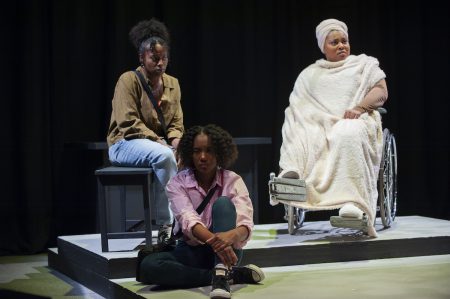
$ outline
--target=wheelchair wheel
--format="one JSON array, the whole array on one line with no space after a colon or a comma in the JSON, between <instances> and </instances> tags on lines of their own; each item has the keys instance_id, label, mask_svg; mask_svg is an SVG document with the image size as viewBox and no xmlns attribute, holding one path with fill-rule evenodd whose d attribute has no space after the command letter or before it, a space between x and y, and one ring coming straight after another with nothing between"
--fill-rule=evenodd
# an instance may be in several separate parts
<instances>
[{"instance_id":1,"label":"wheelchair wheel","mask_svg":"<svg viewBox=\"0 0 450 299\"><path fill-rule=\"evenodd\" d=\"M378 182L378 193L380 216L384 227L388 228L394 220L397 212L397 155L396 144L394 135L390 133L388 129L383 129L383 149Z\"/></svg>"},{"instance_id":2,"label":"wheelchair wheel","mask_svg":"<svg viewBox=\"0 0 450 299\"><path fill-rule=\"evenodd\" d=\"M285 205L286 213L286 217L285 217L288 222L288 230L289 234L294 235L296 229L300 228L303 224L305 217L305 210L295 207L289 205Z\"/></svg>"}]
</instances>

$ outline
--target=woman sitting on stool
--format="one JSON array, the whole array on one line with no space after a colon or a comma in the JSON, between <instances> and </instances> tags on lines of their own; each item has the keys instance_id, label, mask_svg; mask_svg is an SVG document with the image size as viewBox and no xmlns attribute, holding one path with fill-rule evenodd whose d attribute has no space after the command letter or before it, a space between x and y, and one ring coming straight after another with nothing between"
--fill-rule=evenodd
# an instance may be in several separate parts
<instances>
[{"instance_id":1,"label":"woman sitting on stool","mask_svg":"<svg viewBox=\"0 0 450 299\"><path fill-rule=\"evenodd\" d=\"M196 126L187 131L181 139L178 149L179 158L184 169L171 179L166 188L170 204L177 223L173 230L175 234L180 230L184 235L173 251L154 253L144 258L138 267L140 282L175 287L189 288L212 284L210 298L230 298L231 294L229 284L258 283L264 279L264 273L256 265L237 266L242 256L242 248L250 238L253 227L253 207L245 184L240 176L227 169L237 158L237 149L229 133L215 125ZM196 213L197 209L209 192L214 193L201 214Z\"/></svg>"}]
</instances>

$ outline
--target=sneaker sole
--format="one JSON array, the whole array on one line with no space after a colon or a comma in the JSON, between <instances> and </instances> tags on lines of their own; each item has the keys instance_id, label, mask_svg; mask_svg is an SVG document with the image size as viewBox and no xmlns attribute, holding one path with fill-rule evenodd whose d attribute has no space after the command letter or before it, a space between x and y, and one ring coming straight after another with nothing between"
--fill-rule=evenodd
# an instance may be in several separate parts
<instances>
[{"instance_id":1,"label":"sneaker sole","mask_svg":"<svg viewBox=\"0 0 450 299\"><path fill-rule=\"evenodd\" d=\"M222 289L215 289L210 292L210 298L212 299L216 299L231 298L231 294L228 292Z\"/></svg>"},{"instance_id":2,"label":"sneaker sole","mask_svg":"<svg viewBox=\"0 0 450 299\"><path fill-rule=\"evenodd\" d=\"M250 264L243 267L247 268L251 270L252 277L255 283L258 283L265 279L265 275L263 271L257 266L253 264Z\"/></svg>"}]
</instances>

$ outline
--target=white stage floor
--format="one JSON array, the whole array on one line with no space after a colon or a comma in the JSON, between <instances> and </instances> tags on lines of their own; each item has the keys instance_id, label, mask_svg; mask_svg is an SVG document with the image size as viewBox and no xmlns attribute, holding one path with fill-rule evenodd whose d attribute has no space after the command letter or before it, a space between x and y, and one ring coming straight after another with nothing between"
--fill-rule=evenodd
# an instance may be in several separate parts
<instances>
[{"instance_id":1,"label":"white stage floor","mask_svg":"<svg viewBox=\"0 0 450 299\"><path fill-rule=\"evenodd\" d=\"M328 244L334 242L351 242L355 241L376 242L383 240L423 238L450 236L450 221L418 216L406 216L397 218L389 229L384 229L378 218L376 227L378 234L378 238L372 239L353 229L337 228L331 226L329 221L305 222L303 226L297 231L295 235L289 235L287 231L287 223L256 225L251 239L245 247L246 250L255 249L294 246L306 246L322 244ZM109 239L110 252L101 252L100 234L91 234L89 235L60 236L59 239L72 243L78 246L108 259L126 257L137 257L137 252L136 247L144 241L144 238L128 239ZM155 239L158 231L153 231L153 236Z\"/></svg>"},{"instance_id":2,"label":"white stage floor","mask_svg":"<svg viewBox=\"0 0 450 299\"><path fill-rule=\"evenodd\" d=\"M450 298L450 255L427 256L333 263L293 266L263 268L266 278L260 285L231 285L232 299L258 299L262 298L293 299L303 298L314 299L352 299L375 298L410 299L445 299ZM210 287L195 288L178 290L163 290L136 282L133 278L113 280L113 283L130 293L136 294L136 298L164 299L173 298L193 299L198 298L209 298Z\"/></svg>"},{"instance_id":3,"label":"white stage floor","mask_svg":"<svg viewBox=\"0 0 450 299\"><path fill-rule=\"evenodd\" d=\"M307 222L293 235L289 235L287 231L287 223L256 225L252 238L244 250L243 264L253 263L263 267L275 267L290 266L307 265L312 268L316 264L344 263L353 262L374 260L450 254L450 221L417 216L398 217L390 229L383 229L381 224L376 226L380 237L374 239L370 238L355 230L332 227L328 221ZM110 298L136 298L136 287L141 291L146 287L134 281L134 275L137 252L136 247L145 239L112 239L108 242L111 250L116 252L101 253L100 234L74 236L61 236L58 240L58 248L49 248L49 265L59 271L80 282L103 296ZM248 286L252 289L259 286ZM382 222L378 219L377 224Z\"/></svg>"}]
</instances>

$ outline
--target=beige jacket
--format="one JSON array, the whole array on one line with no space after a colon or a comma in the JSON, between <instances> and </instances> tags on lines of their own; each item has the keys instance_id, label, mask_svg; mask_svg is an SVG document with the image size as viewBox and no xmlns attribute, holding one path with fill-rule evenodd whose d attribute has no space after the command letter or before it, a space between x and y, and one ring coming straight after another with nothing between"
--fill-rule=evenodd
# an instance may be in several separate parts
<instances>
[{"instance_id":1,"label":"beige jacket","mask_svg":"<svg viewBox=\"0 0 450 299\"><path fill-rule=\"evenodd\" d=\"M158 119L158 115L135 73L131 70L121 75L116 85L114 95L112 102L112 111L110 123L108 131L107 140L109 146L122 139L138 139L136 138L155 140L163 136L161 125ZM183 119L183 114L180 101L181 97L180 87L177 79L167 74L163 74L163 81L164 89L160 106L163 114L167 129L167 134L170 142L175 138L181 138L184 132ZM145 75L142 68L138 66L137 70Z\"/></svg>"}]
</instances>

